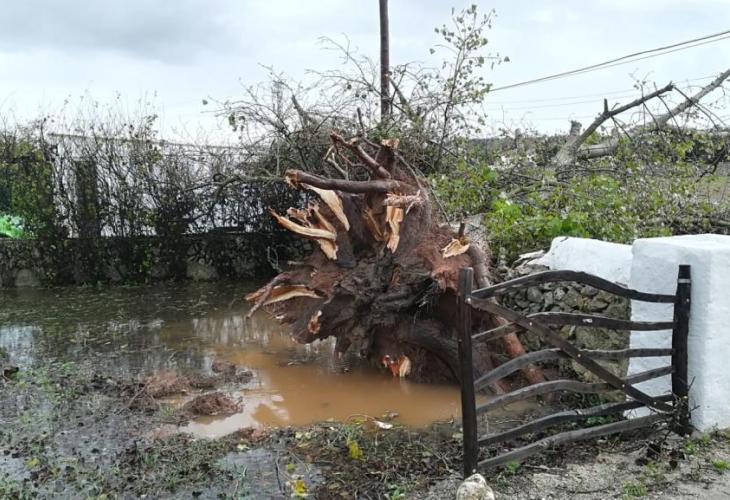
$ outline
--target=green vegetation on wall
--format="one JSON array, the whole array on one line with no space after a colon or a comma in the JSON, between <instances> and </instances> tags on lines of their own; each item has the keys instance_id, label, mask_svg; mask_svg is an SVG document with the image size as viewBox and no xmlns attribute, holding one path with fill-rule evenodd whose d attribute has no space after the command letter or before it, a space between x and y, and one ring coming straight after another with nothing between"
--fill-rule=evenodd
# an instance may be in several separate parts
<instances>
[{"instance_id":1,"label":"green vegetation on wall","mask_svg":"<svg viewBox=\"0 0 730 500\"><path fill-rule=\"evenodd\" d=\"M16 216L0 214L0 237L6 237L16 239L26 238L27 234L23 228L22 220Z\"/></svg>"}]
</instances>

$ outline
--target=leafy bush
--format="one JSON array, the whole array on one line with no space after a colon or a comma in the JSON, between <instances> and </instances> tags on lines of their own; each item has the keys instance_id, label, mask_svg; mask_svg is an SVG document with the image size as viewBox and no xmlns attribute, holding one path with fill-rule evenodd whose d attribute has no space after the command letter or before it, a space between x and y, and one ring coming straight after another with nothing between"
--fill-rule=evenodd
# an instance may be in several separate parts
<instances>
[{"instance_id":1,"label":"leafy bush","mask_svg":"<svg viewBox=\"0 0 730 500\"><path fill-rule=\"evenodd\" d=\"M431 177L432 187L453 219L475 214L483 214L483 224L488 233L493 251L509 260L524 252L548 247L553 237L564 236L595 238L613 242L628 243L639 237L661 236L707 229L708 216L717 207L695 196L694 178L686 173L685 165L679 163L667 168L670 172L665 176L652 176L641 173L635 165L624 166L622 175L602 173L590 173L561 180L551 179L549 169L535 167L528 176L534 180L538 170L543 179L522 184L514 177L514 171L499 165L491 166L477 160L469 163L461 159L450 173Z\"/></svg>"},{"instance_id":2,"label":"leafy bush","mask_svg":"<svg viewBox=\"0 0 730 500\"><path fill-rule=\"evenodd\" d=\"M0 214L0 237L7 237L17 239L25 238L27 235L23 228L22 220L16 216Z\"/></svg>"},{"instance_id":3,"label":"leafy bush","mask_svg":"<svg viewBox=\"0 0 730 500\"><path fill-rule=\"evenodd\" d=\"M37 235L55 234L58 223L58 214L54 201L53 168L38 139L29 129L4 130L0 136L0 171L2 178L0 185L0 210L15 214L22 218L24 231ZM3 226L13 233L7 236L14 237L21 237L19 219L7 219Z\"/></svg>"}]
</instances>

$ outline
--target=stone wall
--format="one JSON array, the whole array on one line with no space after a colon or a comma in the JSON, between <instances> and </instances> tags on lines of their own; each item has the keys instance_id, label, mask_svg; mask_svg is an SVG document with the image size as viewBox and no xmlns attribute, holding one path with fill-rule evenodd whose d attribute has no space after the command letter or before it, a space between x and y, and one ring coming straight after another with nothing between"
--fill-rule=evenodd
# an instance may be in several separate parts
<instances>
[{"instance_id":1,"label":"stone wall","mask_svg":"<svg viewBox=\"0 0 730 500\"><path fill-rule=\"evenodd\" d=\"M18 240L0 239L0 288L105 283L128 283L180 279L207 280L230 278L241 279L266 276L273 272L272 262L294 259L303 249L294 242L282 240L276 243L269 237L253 234L208 233L203 235L186 235L173 240L155 237L123 238L102 238L94 241L70 239L55 244L36 240Z\"/></svg>"},{"instance_id":2,"label":"stone wall","mask_svg":"<svg viewBox=\"0 0 730 500\"><path fill-rule=\"evenodd\" d=\"M630 319L630 300L584 285L566 282L535 285L515 290L500 296L499 301L502 305L526 314L540 312L568 312L601 315L619 319ZM588 349L624 349L629 347L630 332L579 326L567 326L560 329L560 334L579 348ZM561 374L568 376L577 375L583 380L594 382L600 381L575 362L562 362L558 364ZM502 279L506 280L546 270L544 266L532 264L518 267L505 273ZM534 334L524 333L519 335L528 351L532 351L552 347L542 343ZM601 362L617 375L626 376L628 360L620 361Z\"/></svg>"}]
</instances>

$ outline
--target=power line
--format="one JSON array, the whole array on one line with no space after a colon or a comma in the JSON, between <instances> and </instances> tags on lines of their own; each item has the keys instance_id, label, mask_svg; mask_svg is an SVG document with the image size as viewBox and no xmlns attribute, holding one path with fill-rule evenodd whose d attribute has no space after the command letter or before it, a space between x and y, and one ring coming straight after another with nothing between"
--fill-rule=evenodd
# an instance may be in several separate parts
<instances>
[{"instance_id":1,"label":"power line","mask_svg":"<svg viewBox=\"0 0 730 500\"><path fill-rule=\"evenodd\" d=\"M725 31L669 45L637 52L599 63L572 70L525 81L494 88L489 91L493 92L543 82L575 75L637 61L677 51L691 48L708 43L713 43L730 37L730 30ZM645 56L640 58L637 56Z\"/></svg>"},{"instance_id":2,"label":"power line","mask_svg":"<svg viewBox=\"0 0 730 500\"><path fill-rule=\"evenodd\" d=\"M577 95L573 96L566 96L547 98L533 99L517 100L495 101L488 101L488 104L523 104L532 103L551 102L572 100L576 99L597 98L601 98L608 96L620 94L625 94L629 92L637 92L637 87L619 90L602 92L598 93ZM718 75L709 75L707 76L690 79L682 79L678 81L688 83L711 79L716 77Z\"/></svg>"},{"instance_id":3,"label":"power line","mask_svg":"<svg viewBox=\"0 0 730 500\"><path fill-rule=\"evenodd\" d=\"M498 111L503 109L508 111L517 110L528 110L546 108L564 107L585 104L595 103L601 99L597 97L593 99L577 101L557 103L526 106L516 106L518 107L505 106L501 108L484 108L488 111ZM634 97L636 93L629 93L627 94L613 96L613 99L618 99L630 97Z\"/></svg>"},{"instance_id":4,"label":"power line","mask_svg":"<svg viewBox=\"0 0 730 500\"><path fill-rule=\"evenodd\" d=\"M610 96L610 100L618 100L628 98L635 98L639 96L638 89L629 89L634 91L617 95L610 95L613 93L593 94L596 96L592 99L584 100L533 105L521 106L512 106L504 105L500 107L484 107L482 111L489 112L499 112L504 111L508 112L525 110L526 111L538 109L569 107L585 104L600 104L605 96ZM699 80L698 78L693 80L686 80L687 82ZM545 100L535 100L535 102L541 102ZM500 104L490 102L484 104Z\"/></svg>"}]
</instances>

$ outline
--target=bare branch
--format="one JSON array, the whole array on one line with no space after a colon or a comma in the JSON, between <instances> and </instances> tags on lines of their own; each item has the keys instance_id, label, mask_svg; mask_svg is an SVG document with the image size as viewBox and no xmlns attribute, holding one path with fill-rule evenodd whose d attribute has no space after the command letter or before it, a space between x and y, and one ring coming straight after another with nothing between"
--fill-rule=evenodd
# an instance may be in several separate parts
<instances>
[{"instance_id":1,"label":"bare branch","mask_svg":"<svg viewBox=\"0 0 730 500\"><path fill-rule=\"evenodd\" d=\"M414 187L403 182L392 180L377 179L366 181L356 181L324 178L316 175L309 174L300 170L288 170L285 175L288 182L297 187L301 183L307 184L322 189L337 190L349 193L397 193L412 194L416 191Z\"/></svg>"},{"instance_id":2,"label":"bare branch","mask_svg":"<svg viewBox=\"0 0 730 500\"><path fill-rule=\"evenodd\" d=\"M351 151L353 153L364 163L374 177L387 179L391 177L390 173L372 157L360 147L358 143L351 140L347 141L340 135L336 132L332 131L329 136L335 144L340 144Z\"/></svg>"},{"instance_id":3,"label":"bare branch","mask_svg":"<svg viewBox=\"0 0 730 500\"><path fill-rule=\"evenodd\" d=\"M698 105L699 101L712 91L720 87L730 76L730 68L722 73L714 80L691 96L685 96L685 99L679 104L665 113L656 117L652 123L636 127L628 131L629 135L634 138L641 135L655 132L661 129L667 128L668 122L675 117L683 113L693 106ZM619 143L618 138L612 138L601 143L576 149L574 158L583 159L587 159L596 158L609 155L615 152ZM649 95L660 93L664 89L660 89ZM646 99L644 100L635 105L642 104Z\"/></svg>"},{"instance_id":4,"label":"bare branch","mask_svg":"<svg viewBox=\"0 0 730 500\"><path fill-rule=\"evenodd\" d=\"M643 105L646 102L656 97L673 89L674 85L671 83L651 93L640 97L624 105L608 110L607 101L604 100L604 109L588 127L579 135L571 137L561 148L555 156L554 163L559 167L564 167L575 162L578 156L579 149L592 134L606 121L632 108Z\"/></svg>"}]
</instances>

